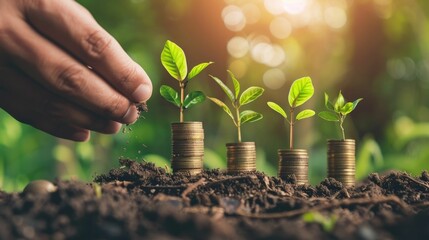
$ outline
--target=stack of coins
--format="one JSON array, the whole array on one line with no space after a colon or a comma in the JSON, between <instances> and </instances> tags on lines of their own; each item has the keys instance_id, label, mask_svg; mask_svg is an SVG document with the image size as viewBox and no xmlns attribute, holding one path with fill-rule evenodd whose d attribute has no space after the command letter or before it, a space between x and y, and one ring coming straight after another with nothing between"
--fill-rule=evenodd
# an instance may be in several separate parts
<instances>
[{"instance_id":1,"label":"stack of coins","mask_svg":"<svg viewBox=\"0 0 429 240\"><path fill-rule=\"evenodd\" d=\"M308 184L308 155L306 150L302 149L278 149L279 163L279 168L278 173L280 178L286 179L289 176L293 174L296 178L296 184Z\"/></svg>"},{"instance_id":2,"label":"stack of coins","mask_svg":"<svg viewBox=\"0 0 429 240\"><path fill-rule=\"evenodd\" d=\"M328 161L328 177L332 177L341 182L347 187L355 185L355 140L351 139L347 139L345 140L328 140L328 149L327 153Z\"/></svg>"},{"instance_id":3,"label":"stack of coins","mask_svg":"<svg viewBox=\"0 0 429 240\"><path fill-rule=\"evenodd\" d=\"M226 144L227 150L227 168L229 173L243 172L248 171L256 171L256 149L255 142L242 142L240 143L230 143Z\"/></svg>"},{"instance_id":4,"label":"stack of coins","mask_svg":"<svg viewBox=\"0 0 429 240\"><path fill-rule=\"evenodd\" d=\"M180 123L171 123L172 139L172 153L171 166L174 172L187 172L193 175L197 174L201 172L203 167L204 147L204 132L202 122L184 122Z\"/></svg>"}]
</instances>

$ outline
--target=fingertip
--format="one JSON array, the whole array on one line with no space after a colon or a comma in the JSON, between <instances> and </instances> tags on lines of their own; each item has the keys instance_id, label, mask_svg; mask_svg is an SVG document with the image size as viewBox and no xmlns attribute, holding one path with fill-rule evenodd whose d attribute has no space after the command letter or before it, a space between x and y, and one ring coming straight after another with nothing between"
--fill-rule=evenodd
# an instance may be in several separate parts
<instances>
[{"instance_id":1,"label":"fingertip","mask_svg":"<svg viewBox=\"0 0 429 240\"><path fill-rule=\"evenodd\" d=\"M142 83L139 85L137 87L132 94L131 97L134 102L137 103L145 102L146 101L151 97L153 88L152 85L152 83L148 75L145 71L141 66L139 66L142 76Z\"/></svg>"},{"instance_id":2,"label":"fingertip","mask_svg":"<svg viewBox=\"0 0 429 240\"><path fill-rule=\"evenodd\" d=\"M132 100L136 103L141 103L146 101L151 97L152 93L152 85L147 83L142 83L144 84L140 84L133 93L131 97L132 97Z\"/></svg>"},{"instance_id":3,"label":"fingertip","mask_svg":"<svg viewBox=\"0 0 429 240\"><path fill-rule=\"evenodd\" d=\"M114 121L110 121L107 125L105 129L105 132L103 133L110 134L115 134L119 132L122 126L123 125L119 123Z\"/></svg>"},{"instance_id":4,"label":"fingertip","mask_svg":"<svg viewBox=\"0 0 429 240\"><path fill-rule=\"evenodd\" d=\"M70 140L76 141L79 142L85 142L89 140L90 138L90 131L88 130L82 130L74 133L70 136Z\"/></svg>"},{"instance_id":5,"label":"fingertip","mask_svg":"<svg viewBox=\"0 0 429 240\"><path fill-rule=\"evenodd\" d=\"M138 113L137 109L133 103L132 105L130 105L127 111L123 117L121 122L127 124L131 124L135 122L138 118Z\"/></svg>"}]
</instances>

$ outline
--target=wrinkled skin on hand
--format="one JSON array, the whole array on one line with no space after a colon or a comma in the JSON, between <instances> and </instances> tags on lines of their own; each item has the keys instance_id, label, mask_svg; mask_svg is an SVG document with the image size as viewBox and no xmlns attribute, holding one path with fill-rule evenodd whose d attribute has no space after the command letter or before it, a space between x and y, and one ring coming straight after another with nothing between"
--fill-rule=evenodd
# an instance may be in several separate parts
<instances>
[{"instance_id":1,"label":"wrinkled skin on hand","mask_svg":"<svg viewBox=\"0 0 429 240\"><path fill-rule=\"evenodd\" d=\"M55 136L76 141L85 141L89 139L90 130L109 134L118 132L122 123L134 123L138 117L135 104L147 101L152 93L152 84L146 72L126 54L117 41L98 24L87 10L73 0L0 0L0 107L6 111L16 119Z\"/></svg>"}]
</instances>

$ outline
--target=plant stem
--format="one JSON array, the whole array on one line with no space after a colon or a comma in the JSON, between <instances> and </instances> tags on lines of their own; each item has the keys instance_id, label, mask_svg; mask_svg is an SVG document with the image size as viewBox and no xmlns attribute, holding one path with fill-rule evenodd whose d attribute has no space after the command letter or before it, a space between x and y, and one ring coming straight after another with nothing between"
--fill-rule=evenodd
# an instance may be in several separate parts
<instances>
[{"instance_id":1,"label":"plant stem","mask_svg":"<svg viewBox=\"0 0 429 240\"><path fill-rule=\"evenodd\" d=\"M239 107L235 107L236 109L237 125L236 123L238 134L238 142L241 143L241 123L240 118Z\"/></svg>"},{"instance_id":2,"label":"plant stem","mask_svg":"<svg viewBox=\"0 0 429 240\"><path fill-rule=\"evenodd\" d=\"M290 123L289 121L290 129L290 149L293 149L294 137L293 138L294 132L293 133L294 121L294 108L291 107L290 110Z\"/></svg>"},{"instance_id":3,"label":"plant stem","mask_svg":"<svg viewBox=\"0 0 429 240\"><path fill-rule=\"evenodd\" d=\"M345 131L343 125L344 120L344 116L340 116L340 121L339 121L341 132L342 130L342 136L343 140L347 139L345 137Z\"/></svg>"},{"instance_id":4,"label":"plant stem","mask_svg":"<svg viewBox=\"0 0 429 240\"><path fill-rule=\"evenodd\" d=\"M184 83L181 82L180 85L180 95L181 93L180 100L181 101L180 108L180 122L184 122L183 106L184 104L184 90L185 86Z\"/></svg>"}]
</instances>

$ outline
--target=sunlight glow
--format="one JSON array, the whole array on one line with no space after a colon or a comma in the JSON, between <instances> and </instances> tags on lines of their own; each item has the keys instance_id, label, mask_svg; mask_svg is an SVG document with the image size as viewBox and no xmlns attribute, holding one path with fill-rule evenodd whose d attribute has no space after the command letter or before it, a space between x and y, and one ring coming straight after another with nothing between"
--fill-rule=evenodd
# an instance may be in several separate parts
<instances>
[{"instance_id":1,"label":"sunlight glow","mask_svg":"<svg viewBox=\"0 0 429 240\"><path fill-rule=\"evenodd\" d=\"M284 13L283 2L283 0L265 0L264 3L264 5L267 11L270 13L274 15L279 15L283 13Z\"/></svg>"},{"instance_id":2,"label":"sunlight glow","mask_svg":"<svg viewBox=\"0 0 429 240\"><path fill-rule=\"evenodd\" d=\"M269 28L272 35L279 39L285 39L290 36L290 35L292 31L292 27L290 23L287 18L281 17L277 17L271 21Z\"/></svg>"},{"instance_id":3,"label":"sunlight glow","mask_svg":"<svg viewBox=\"0 0 429 240\"><path fill-rule=\"evenodd\" d=\"M305 11L311 0L264 0L264 5L268 12L269 12L274 15L279 15L283 13L293 14L293 15L302 13Z\"/></svg>"},{"instance_id":4,"label":"sunlight glow","mask_svg":"<svg viewBox=\"0 0 429 240\"><path fill-rule=\"evenodd\" d=\"M329 7L325 9L324 15L326 24L330 27L336 29L338 29L342 27L346 24L347 20L347 16L345 10L339 7Z\"/></svg>"},{"instance_id":5,"label":"sunlight glow","mask_svg":"<svg viewBox=\"0 0 429 240\"><path fill-rule=\"evenodd\" d=\"M261 14L260 10L256 4L252 3L247 3L241 7L242 10L246 19L246 23L249 24L253 24L257 23L260 19L261 18Z\"/></svg>"},{"instance_id":6,"label":"sunlight glow","mask_svg":"<svg viewBox=\"0 0 429 240\"><path fill-rule=\"evenodd\" d=\"M309 0L283 0L283 7L286 13L293 14L299 14L305 11L306 8L308 4Z\"/></svg>"}]
</instances>

